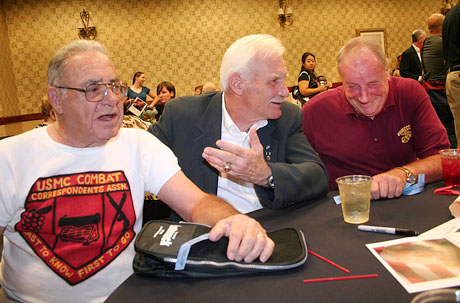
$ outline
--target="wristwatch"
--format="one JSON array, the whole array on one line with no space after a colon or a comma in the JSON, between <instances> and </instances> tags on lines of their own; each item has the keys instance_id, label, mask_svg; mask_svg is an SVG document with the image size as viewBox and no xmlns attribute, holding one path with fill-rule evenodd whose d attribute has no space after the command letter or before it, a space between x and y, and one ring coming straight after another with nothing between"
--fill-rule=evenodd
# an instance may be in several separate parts
<instances>
[{"instance_id":1,"label":"wristwatch","mask_svg":"<svg viewBox=\"0 0 460 303\"><path fill-rule=\"evenodd\" d=\"M397 167L397 169L403 170L406 174L406 182L410 184L415 184L416 182L416 178L411 171L404 167Z\"/></svg>"},{"instance_id":2,"label":"wristwatch","mask_svg":"<svg viewBox=\"0 0 460 303\"><path fill-rule=\"evenodd\" d=\"M273 175L271 175L267 180L267 185L266 183L265 188L270 189L274 189L275 187Z\"/></svg>"}]
</instances>

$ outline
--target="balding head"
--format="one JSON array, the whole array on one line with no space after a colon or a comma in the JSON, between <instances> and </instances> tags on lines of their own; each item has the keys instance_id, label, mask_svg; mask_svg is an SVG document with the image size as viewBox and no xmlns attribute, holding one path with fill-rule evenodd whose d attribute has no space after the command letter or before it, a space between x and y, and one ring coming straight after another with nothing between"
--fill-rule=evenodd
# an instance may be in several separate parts
<instances>
[{"instance_id":1,"label":"balding head","mask_svg":"<svg viewBox=\"0 0 460 303\"><path fill-rule=\"evenodd\" d=\"M202 93L212 92L217 90L216 86L212 82L208 82L204 84L202 89Z\"/></svg>"},{"instance_id":2,"label":"balding head","mask_svg":"<svg viewBox=\"0 0 460 303\"><path fill-rule=\"evenodd\" d=\"M428 27L431 35L437 35L442 33L442 25L444 21L445 17L445 16L439 13L433 13L428 19L427 24L428 22Z\"/></svg>"}]
</instances>

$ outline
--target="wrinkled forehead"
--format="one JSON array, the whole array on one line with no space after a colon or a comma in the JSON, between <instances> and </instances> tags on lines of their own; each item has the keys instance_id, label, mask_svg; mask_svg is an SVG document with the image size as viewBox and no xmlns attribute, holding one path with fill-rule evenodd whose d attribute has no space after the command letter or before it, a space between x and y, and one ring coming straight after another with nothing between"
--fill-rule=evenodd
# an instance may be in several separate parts
<instances>
[{"instance_id":1,"label":"wrinkled forehead","mask_svg":"<svg viewBox=\"0 0 460 303\"><path fill-rule=\"evenodd\" d=\"M254 78L277 77L286 77L288 72L286 65L282 56L276 55L271 55L273 56L261 58L259 57L254 58L249 67L250 72Z\"/></svg>"},{"instance_id":2,"label":"wrinkled forehead","mask_svg":"<svg viewBox=\"0 0 460 303\"><path fill-rule=\"evenodd\" d=\"M94 80L102 81L102 78L106 79L108 78L114 81L117 77L115 67L113 63L106 55L102 53L97 51L92 50L79 53L74 55L67 60L66 66L64 70L64 75L68 77L70 76L82 78L90 78L92 77L101 78L101 80L97 79Z\"/></svg>"},{"instance_id":3,"label":"wrinkled forehead","mask_svg":"<svg viewBox=\"0 0 460 303\"><path fill-rule=\"evenodd\" d=\"M385 72L385 67L375 54L371 51L367 49L361 49L353 52L348 53L343 56L342 63L340 72L343 76L344 69L366 69L371 70L375 72Z\"/></svg>"}]
</instances>

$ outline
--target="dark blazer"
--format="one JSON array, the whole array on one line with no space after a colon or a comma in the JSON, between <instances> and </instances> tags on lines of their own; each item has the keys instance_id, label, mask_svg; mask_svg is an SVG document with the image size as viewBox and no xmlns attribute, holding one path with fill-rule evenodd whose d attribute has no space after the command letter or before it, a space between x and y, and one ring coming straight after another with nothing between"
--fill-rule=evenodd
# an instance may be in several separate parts
<instances>
[{"instance_id":1,"label":"dark blazer","mask_svg":"<svg viewBox=\"0 0 460 303\"><path fill-rule=\"evenodd\" d=\"M269 189L256 185L255 190L263 205L273 208L278 208L317 197L324 196L328 190L328 178L326 169L302 132L301 124L302 120L302 113L298 107L287 102L282 105L282 117L276 120L268 120L268 124L257 132L265 153L266 160L272 171L275 186L274 190ZM209 165L202 157L202 153L205 147L216 147L216 141L221 138L222 103L222 92L214 92L195 96L182 97L167 102L162 116L157 124L148 129L173 150L185 175L204 191L208 193L217 194L218 171Z\"/></svg>"},{"instance_id":2,"label":"dark blazer","mask_svg":"<svg viewBox=\"0 0 460 303\"><path fill-rule=\"evenodd\" d=\"M422 68L421 63L416 51L412 45L408 48L408 49L404 51L401 58L400 67L400 73L402 77L410 78L414 79L418 81L420 75L421 77L422 73Z\"/></svg>"}]
</instances>

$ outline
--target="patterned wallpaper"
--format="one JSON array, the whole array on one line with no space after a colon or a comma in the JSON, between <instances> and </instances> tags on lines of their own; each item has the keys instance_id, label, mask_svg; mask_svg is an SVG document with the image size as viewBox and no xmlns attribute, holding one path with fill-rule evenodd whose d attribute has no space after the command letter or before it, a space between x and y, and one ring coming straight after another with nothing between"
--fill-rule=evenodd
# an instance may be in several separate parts
<instances>
[{"instance_id":1,"label":"patterned wallpaper","mask_svg":"<svg viewBox=\"0 0 460 303\"><path fill-rule=\"evenodd\" d=\"M427 30L426 20L433 12L439 12L445 0L381 0L292 0L288 1L294 13L294 22L292 26L282 28L277 21L278 0L171 0L153 1L125 0L2 0L4 16L0 13L0 89L3 93L0 106L0 116L6 116L38 112L41 97L46 91L46 72L47 64L54 51L64 44L78 38L76 29L80 11L85 8L89 12L98 32L97 40L106 45L122 80L131 82L133 73L140 70L145 72L147 79L146 86L155 90L157 82L165 80L175 84L178 96L192 94L194 86L209 81L218 83L220 62L225 49L238 38L252 33L268 33L280 38L287 48L285 59L289 72L287 85L296 85L302 52L311 51L317 56L317 73L326 75L333 82L340 81L335 62L335 55L344 42L356 35L356 29L385 28L386 32L387 53L394 67L397 55L410 46L410 35L413 29L420 28Z\"/></svg>"},{"instance_id":2,"label":"patterned wallpaper","mask_svg":"<svg viewBox=\"0 0 460 303\"><path fill-rule=\"evenodd\" d=\"M2 114L3 112L8 113L8 116L15 115L19 115L19 110L17 104L18 99L16 87L15 80L11 58L10 45L8 35L6 20L4 11L2 8L2 4L0 1L0 91L2 92L0 95L0 116L4 116Z\"/></svg>"}]
</instances>

